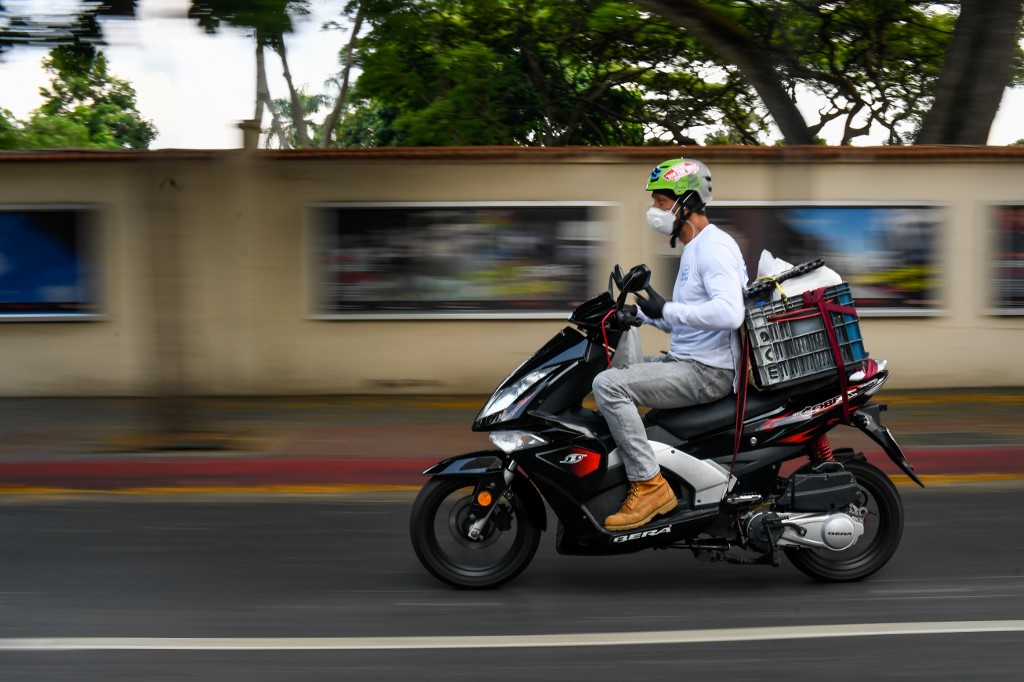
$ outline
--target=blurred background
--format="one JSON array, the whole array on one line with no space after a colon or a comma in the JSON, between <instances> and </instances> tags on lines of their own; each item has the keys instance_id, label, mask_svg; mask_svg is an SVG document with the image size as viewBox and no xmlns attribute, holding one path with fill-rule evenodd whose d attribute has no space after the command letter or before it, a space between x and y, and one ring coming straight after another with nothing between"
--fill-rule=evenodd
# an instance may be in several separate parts
<instances>
[{"instance_id":1,"label":"blurred background","mask_svg":"<svg viewBox=\"0 0 1024 682\"><path fill-rule=\"evenodd\" d=\"M0 314L6 322L0 341L0 393L7 396L296 395L399 392L481 396L563 326L572 307L605 289L612 265L650 264L659 290L669 293L680 255L641 222L649 199L643 188L649 168L676 150L657 148L537 148L332 149L321 152L159 151L127 156L122 152L46 152L0 155ZM738 238L752 279L763 249L794 264L819 257L852 284L868 352L891 363L891 389L1024 386L1024 367L1017 357L1024 312L1022 251L1024 148L933 148L923 157L917 147L811 147L796 153L789 148L705 147L698 152L715 177L709 217ZM650 328L642 330L649 353L665 348L665 336Z\"/></svg>"},{"instance_id":2,"label":"blurred background","mask_svg":"<svg viewBox=\"0 0 1024 682\"><path fill-rule=\"evenodd\" d=\"M0 248L0 394L11 397L391 394L482 395L560 327L573 306L604 288L612 265L648 262L662 291L669 291L679 255L643 226L647 170L666 158L687 154L709 163L715 179L711 218L740 242L752 278L763 250L795 264L820 256L852 284L871 356L891 362L893 389L1021 386L1024 368L1015 355L1022 323L1021 244L1024 119L1020 3L830 3L537 1L524 11L513 3L374 0L123 0L2 0L0 15ZM664 348L664 337L646 329L648 353Z\"/></svg>"}]
</instances>

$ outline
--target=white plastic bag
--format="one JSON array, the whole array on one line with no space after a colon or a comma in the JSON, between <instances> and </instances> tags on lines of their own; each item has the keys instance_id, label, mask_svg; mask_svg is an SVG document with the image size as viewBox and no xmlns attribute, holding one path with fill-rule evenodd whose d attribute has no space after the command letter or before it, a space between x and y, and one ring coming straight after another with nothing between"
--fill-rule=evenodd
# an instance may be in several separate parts
<instances>
[{"instance_id":1,"label":"white plastic bag","mask_svg":"<svg viewBox=\"0 0 1024 682\"><path fill-rule=\"evenodd\" d=\"M621 368L631 364L642 363L644 359L638 327L631 327L621 335L612 360L612 366L616 368Z\"/></svg>"},{"instance_id":2,"label":"white plastic bag","mask_svg":"<svg viewBox=\"0 0 1024 682\"><path fill-rule=\"evenodd\" d=\"M843 281L839 274L826 266L822 266L805 275L788 279L780 283L781 293L778 286L772 292L772 300L780 300L783 294L787 297L795 296L818 288L838 285ZM757 274L758 278L773 276L783 272L795 266L782 259L774 257L770 251L764 249L759 260Z\"/></svg>"}]
</instances>

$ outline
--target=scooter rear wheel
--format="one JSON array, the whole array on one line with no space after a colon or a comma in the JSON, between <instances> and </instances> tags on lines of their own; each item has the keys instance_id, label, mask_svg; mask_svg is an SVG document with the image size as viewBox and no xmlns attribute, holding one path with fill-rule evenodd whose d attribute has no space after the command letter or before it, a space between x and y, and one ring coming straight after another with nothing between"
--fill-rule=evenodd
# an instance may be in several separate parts
<instances>
[{"instance_id":1,"label":"scooter rear wheel","mask_svg":"<svg viewBox=\"0 0 1024 682\"><path fill-rule=\"evenodd\" d=\"M458 588L471 589L493 588L512 579L525 569L536 553L541 533L517 498L499 500L480 538L476 540L469 538L467 531L472 522L468 515L476 481L471 479L449 478L434 478L423 487L413 505L410 522L410 535L416 555L427 570L441 581Z\"/></svg>"},{"instance_id":2,"label":"scooter rear wheel","mask_svg":"<svg viewBox=\"0 0 1024 682\"><path fill-rule=\"evenodd\" d=\"M883 567L895 553L902 537L904 518L902 503L897 490L885 473L870 464L854 461L845 464L845 468L853 474L857 481L861 497L855 504L868 510L864 519L865 533L854 546L842 551L786 547L785 552L790 561L804 574L824 582L846 582L860 580L871 575Z\"/></svg>"}]
</instances>

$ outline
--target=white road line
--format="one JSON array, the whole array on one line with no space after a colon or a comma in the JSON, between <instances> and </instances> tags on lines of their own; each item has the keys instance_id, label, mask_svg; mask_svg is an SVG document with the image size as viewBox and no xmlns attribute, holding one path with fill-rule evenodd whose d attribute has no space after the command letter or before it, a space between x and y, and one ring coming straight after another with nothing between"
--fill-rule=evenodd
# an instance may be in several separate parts
<instances>
[{"instance_id":1,"label":"white road line","mask_svg":"<svg viewBox=\"0 0 1024 682\"><path fill-rule=\"evenodd\" d=\"M637 632L591 633L537 635L482 636L359 637L286 638L151 638L81 637L59 638L0 638L0 651L149 650L258 650L275 651L298 650L378 650L433 649L520 648L597 646L629 646L878 636L1024 632L1024 620L1000 620L996 621L969 621L827 625Z\"/></svg>"}]
</instances>

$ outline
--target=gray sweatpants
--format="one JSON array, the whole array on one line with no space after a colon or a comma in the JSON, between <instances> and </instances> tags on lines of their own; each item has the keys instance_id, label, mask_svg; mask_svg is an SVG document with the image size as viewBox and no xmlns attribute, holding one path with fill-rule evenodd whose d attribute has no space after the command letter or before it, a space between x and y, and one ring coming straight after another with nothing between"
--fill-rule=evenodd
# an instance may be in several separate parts
<instances>
[{"instance_id":1,"label":"gray sweatpants","mask_svg":"<svg viewBox=\"0 0 1024 682\"><path fill-rule=\"evenodd\" d=\"M678 360L667 356L663 359L650 358L645 362L607 370L597 375L593 383L593 393L598 406L609 425L630 481L647 481L660 471L647 435L637 405L662 409L690 406L715 401L731 393L734 374L734 370L711 367L692 360Z\"/></svg>"}]
</instances>

